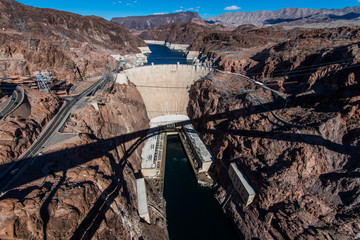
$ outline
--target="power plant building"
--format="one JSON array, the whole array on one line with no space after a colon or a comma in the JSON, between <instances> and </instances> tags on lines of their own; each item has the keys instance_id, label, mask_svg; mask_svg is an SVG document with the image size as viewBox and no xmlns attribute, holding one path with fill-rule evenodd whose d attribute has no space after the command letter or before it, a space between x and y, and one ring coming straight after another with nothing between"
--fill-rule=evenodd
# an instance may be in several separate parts
<instances>
[{"instance_id":1,"label":"power plant building","mask_svg":"<svg viewBox=\"0 0 360 240\"><path fill-rule=\"evenodd\" d=\"M229 168L228 173L231 180L235 189L239 194L244 205L247 206L253 202L256 193L250 184L248 180L236 162L231 162Z\"/></svg>"}]
</instances>

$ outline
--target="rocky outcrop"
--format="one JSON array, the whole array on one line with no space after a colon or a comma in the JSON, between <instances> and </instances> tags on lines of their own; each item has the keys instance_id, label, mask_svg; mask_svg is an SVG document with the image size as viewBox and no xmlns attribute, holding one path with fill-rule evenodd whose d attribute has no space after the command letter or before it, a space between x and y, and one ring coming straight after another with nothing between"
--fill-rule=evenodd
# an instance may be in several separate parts
<instances>
[{"instance_id":1,"label":"rocky outcrop","mask_svg":"<svg viewBox=\"0 0 360 240\"><path fill-rule=\"evenodd\" d=\"M303 30L298 32L298 38L292 40L281 42L245 58L243 58L241 64L238 64L239 60L229 57L222 57L219 63L220 68L229 71L239 72L262 81L269 79L275 79L281 82L280 88L289 93L298 93L313 90L319 94L324 91L330 91L335 92L340 90L347 91L348 87L345 86L355 84L353 78L357 71L355 66L358 63L360 54L358 44L360 37L358 33L359 27L346 27L337 29L336 40L332 40L333 30ZM345 81L339 79L349 79Z\"/></svg>"},{"instance_id":2,"label":"rocky outcrop","mask_svg":"<svg viewBox=\"0 0 360 240\"><path fill-rule=\"evenodd\" d=\"M67 12L50 9L41 9L28 6L12 1L1 0L0 4L2 24L2 28L0 32L0 58L4 61L1 67L8 76L13 75L26 75L33 74L34 71L51 71L54 76L63 79L72 80L74 77L74 67L79 67L83 75L88 76L97 76L103 73L108 68L112 69L116 66L116 62L110 55L125 55L131 53L140 53L139 47L145 47L146 45L142 40L134 36L125 28L117 24L95 16L83 16Z\"/></svg>"},{"instance_id":3,"label":"rocky outcrop","mask_svg":"<svg viewBox=\"0 0 360 240\"><path fill-rule=\"evenodd\" d=\"M163 14L143 16L120 17L116 17L111 19L112 22L115 22L120 24L128 29L135 30L149 30L153 28L163 24L178 23L197 22L202 24L203 20L197 12L178 12L180 13Z\"/></svg>"},{"instance_id":4,"label":"rocky outcrop","mask_svg":"<svg viewBox=\"0 0 360 240\"><path fill-rule=\"evenodd\" d=\"M15 111L3 120L0 123L0 164L2 165L15 160L35 141L41 131L57 112L61 106L60 101L51 94L37 91L30 88L25 87L26 97L23 104Z\"/></svg>"},{"instance_id":5,"label":"rocky outcrop","mask_svg":"<svg viewBox=\"0 0 360 240\"><path fill-rule=\"evenodd\" d=\"M194 124L202 133L203 139L212 150L217 159L212 173L219 183L216 196L221 204L226 204L227 213L233 220L240 234L247 239L355 239L360 237L359 218L359 179L360 167L358 162L360 149L359 140L359 95L360 73L357 67L359 60L358 27L347 27L335 29L296 30L293 39L285 40L280 38L282 29L258 29L250 26L236 31L267 31L277 39L269 41L266 48L257 47L233 51L229 55L224 47L215 53L211 44L216 38L204 45L210 56L217 56L217 66L224 70L243 74L263 82L268 86L289 94L288 102L275 98L267 91L256 87L242 78L217 73L212 81L206 80L199 81L191 88L188 112ZM226 168L231 161L237 161L257 193L257 197L249 207L243 207L239 195L233 189ZM245 92L239 81L247 89L256 89L255 93ZM223 46L232 41L228 39L223 41Z\"/></svg>"},{"instance_id":6,"label":"rocky outcrop","mask_svg":"<svg viewBox=\"0 0 360 240\"><path fill-rule=\"evenodd\" d=\"M145 133L149 122L143 102L139 93L134 86L116 85L107 86L100 105L89 104L73 113L63 131L69 133L78 133L78 136L43 150L44 156L38 156L28 170L26 175L12 185L10 190L0 198L0 207L1 217L0 238L26 239L166 239L167 234L166 223L157 212L150 212L151 224L145 223L139 216L137 212L137 200L135 174L139 169L143 133ZM160 210L158 195L147 186L148 200Z\"/></svg>"},{"instance_id":7,"label":"rocky outcrop","mask_svg":"<svg viewBox=\"0 0 360 240\"><path fill-rule=\"evenodd\" d=\"M171 24L165 24L154 28L148 31L143 32L138 36L145 40L151 40L162 41L173 44L189 44L188 50L193 51L200 51L205 55L211 52L213 53L226 50L234 52L241 48L250 48L263 46L278 39L283 37L282 29L269 29L246 26L231 31L223 26L201 25L194 23L175 23Z\"/></svg>"},{"instance_id":8,"label":"rocky outcrop","mask_svg":"<svg viewBox=\"0 0 360 240\"><path fill-rule=\"evenodd\" d=\"M359 140L359 107L358 94L345 96L335 95L323 98L320 104L317 98L295 98L285 107L281 100L273 98L271 94L260 88L254 93L242 93L235 76L215 74L217 81L201 80L191 87L188 113L197 129L201 131L204 142L210 147L216 158L212 173L219 185L216 191L216 197L222 205L226 203L225 210L233 221L240 235L247 239L356 239L360 237L359 193L360 175L359 155L360 149ZM238 162L257 194L253 203L249 207L244 207L237 192L233 192L233 187L225 167L232 161ZM355 69L350 78L354 88L358 88L360 74ZM348 78L338 79L339 85L344 85ZM242 81L245 88L250 88L252 84ZM330 80L329 77L318 76L323 81ZM331 92L332 85L327 83L327 91Z\"/></svg>"},{"instance_id":9,"label":"rocky outcrop","mask_svg":"<svg viewBox=\"0 0 360 240\"><path fill-rule=\"evenodd\" d=\"M208 27L203 25L195 24L197 23L173 23L169 24L165 24L152 28L151 30L143 32L138 36L144 40L151 40L162 41L170 43L183 44L192 44L198 34L208 31Z\"/></svg>"},{"instance_id":10,"label":"rocky outcrop","mask_svg":"<svg viewBox=\"0 0 360 240\"><path fill-rule=\"evenodd\" d=\"M356 7L348 7L341 9L320 9L298 8L286 8L274 11L262 10L264 11L242 12L230 12L214 17L206 18L206 21L212 23L236 26L247 24L252 24L257 26L272 25L302 26L309 24L316 24L321 28L321 24L328 23L339 24L343 26L356 23L360 15L360 9L357 5ZM340 20L345 21L341 23L336 21Z\"/></svg>"}]
</instances>

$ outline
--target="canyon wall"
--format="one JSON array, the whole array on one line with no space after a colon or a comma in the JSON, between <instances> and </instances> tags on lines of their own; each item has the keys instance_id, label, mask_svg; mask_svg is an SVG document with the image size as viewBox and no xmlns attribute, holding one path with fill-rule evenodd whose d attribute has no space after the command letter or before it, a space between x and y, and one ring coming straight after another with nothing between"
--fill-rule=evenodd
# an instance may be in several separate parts
<instances>
[{"instance_id":1,"label":"canyon wall","mask_svg":"<svg viewBox=\"0 0 360 240\"><path fill-rule=\"evenodd\" d=\"M150 211L151 225L140 219L137 210L137 199L135 173L140 170L142 140L147 131L149 120L140 94L132 84L128 85L109 84L103 95L99 94L95 99L101 98L101 105L88 104L82 108L72 113L62 132L66 134L71 133L74 137L43 150L43 156L38 156L27 170L27 174L13 184L10 189L0 199L0 238L5 239L141 239L167 239L166 221L156 212ZM147 187L148 201L164 211L158 204L160 200L158 194Z\"/></svg>"},{"instance_id":2,"label":"canyon wall","mask_svg":"<svg viewBox=\"0 0 360 240\"><path fill-rule=\"evenodd\" d=\"M335 93L321 99L310 96L295 98L287 104L261 88L255 88L255 92L244 92L235 76L220 74L215 75L216 82L206 79L198 81L191 87L188 113L195 127L201 132L203 140L211 149L216 159L211 174L217 180L216 197L234 223L240 235L246 239L356 239L360 237L359 194L360 175L359 154L360 150L359 139L359 91L354 95L340 96ZM244 206L239 195L234 189L228 176L227 167L233 160L238 163L256 192L255 200L248 207ZM358 88L360 73L353 68L353 88ZM249 89L253 87L249 82L241 81L245 88ZM337 80L347 82L346 78Z\"/></svg>"},{"instance_id":3,"label":"canyon wall","mask_svg":"<svg viewBox=\"0 0 360 240\"><path fill-rule=\"evenodd\" d=\"M0 164L2 165L15 160L34 142L42 130L57 112L61 106L60 100L49 93L40 92L27 87L24 87L26 95L23 104L20 105L18 109L0 122ZM0 169L3 170L1 166Z\"/></svg>"},{"instance_id":4,"label":"canyon wall","mask_svg":"<svg viewBox=\"0 0 360 240\"><path fill-rule=\"evenodd\" d=\"M50 9L44 9L36 8L21 4L15 1L0 0L2 28L0 34L0 58L2 61L0 69L8 76L15 75L19 75L24 76L31 75L36 71L50 71L56 77L68 80L73 80L75 67L79 67L83 75L87 77L97 76L103 74L104 70L110 70L114 68L117 63L110 55L123 55L141 53L138 47L146 47L146 44L140 39L132 34L126 29L120 25L95 16L82 16L77 14Z\"/></svg>"},{"instance_id":5,"label":"canyon wall","mask_svg":"<svg viewBox=\"0 0 360 240\"><path fill-rule=\"evenodd\" d=\"M157 14L145 16L118 17L111 18L111 21L120 24L128 29L135 30L149 30L155 27L163 24L176 23L193 22L197 22L201 23L203 20L198 13L194 12L178 12L180 13L161 14Z\"/></svg>"}]
</instances>

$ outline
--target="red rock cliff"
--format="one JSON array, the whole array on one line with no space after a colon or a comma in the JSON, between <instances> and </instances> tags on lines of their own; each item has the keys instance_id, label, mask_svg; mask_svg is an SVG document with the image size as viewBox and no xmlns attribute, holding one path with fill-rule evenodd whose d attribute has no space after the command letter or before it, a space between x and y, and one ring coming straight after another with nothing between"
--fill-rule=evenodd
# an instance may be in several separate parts
<instances>
[{"instance_id":1,"label":"red rock cliff","mask_svg":"<svg viewBox=\"0 0 360 240\"><path fill-rule=\"evenodd\" d=\"M99 110L90 104L72 114L63 132L79 134L72 138L43 150L44 155L36 159L22 179L14 183L9 191L0 198L0 210L2 218L0 220L0 238L25 239L166 239L167 234L166 223L157 212L150 212L152 224L148 224L141 220L137 211L137 200L135 176L135 172L139 170L142 141L140 137L145 134L149 122L141 96L134 86L124 86L116 84L108 87L102 99L103 105L99 105ZM147 192L149 202L156 206L160 201L157 194L148 187Z\"/></svg>"},{"instance_id":2,"label":"red rock cliff","mask_svg":"<svg viewBox=\"0 0 360 240\"><path fill-rule=\"evenodd\" d=\"M308 96L304 98L296 98L285 107L283 101L273 98L271 94L262 89L256 89L256 93L244 93L235 77L216 73L215 78L219 81L201 80L193 85L190 91L190 98L188 113L196 127L201 131L203 140L212 150L216 158L212 173L219 185L216 191L216 197L222 205L229 199L225 206L226 211L233 221L240 235L247 239L355 239L360 237L359 195L360 174L359 155L360 149L359 92L353 96L341 97L335 94L325 98L322 103L319 99ZM226 169L231 161L237 161L257 193L254 202L247 207L243 206L238 193L234 191ZM359 82L359 75L356 70L352 77L355 89ZM251 84L242 81L246 88L251 88Z\"/></svg>"},{"instance_id":3,"label":"red rock cliff","mask_svg":"<svg viewBox=\"0 0 360 240\"><path fill-rule=\"evenodd\" d=\"M117 54L140 53L139 46L146 46L142 40L134 36L126 29L120 25L95 16L82 16L77 14L50 9L41 9L28 6L12 1L0 0L1 15L0 44L0 58L7 61L2 63L2 68L7 75L27 75L39 70L43 71L47 70L52 72L56 76L60 78L72 79L74 67L77 66L88 76L93 76L100 75L107 68L106 63L112 70L116 63L110 55Z\"/></svg>"}]
</instances>

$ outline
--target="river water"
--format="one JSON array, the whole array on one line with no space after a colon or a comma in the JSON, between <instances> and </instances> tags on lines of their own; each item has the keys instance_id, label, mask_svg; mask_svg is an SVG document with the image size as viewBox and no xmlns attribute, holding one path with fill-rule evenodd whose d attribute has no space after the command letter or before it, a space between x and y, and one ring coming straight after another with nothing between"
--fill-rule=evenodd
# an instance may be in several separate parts
<instances>
[{"instance_id":1,"label":"river water","mask_svg":"<svg viewBox=\"0 0 360 240\"><path fill-rule=\"evenodd\" d=\"M214 197L210 188L202 187L198 185L178 135L173 136L168 136L165 171L164 197L166 201L166 208L168 224L168 229L170 240L227 240L238 239L231 223L224 214L220 206Z\"/></svg>"}]
</instances>

